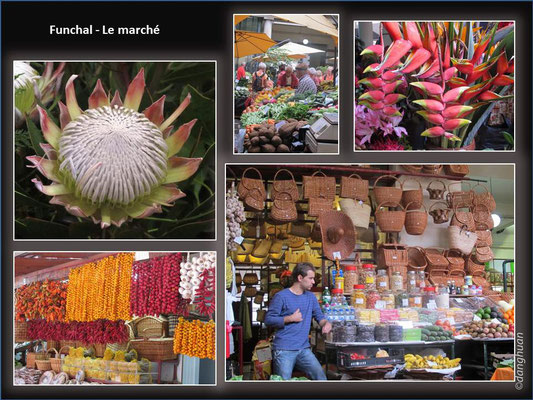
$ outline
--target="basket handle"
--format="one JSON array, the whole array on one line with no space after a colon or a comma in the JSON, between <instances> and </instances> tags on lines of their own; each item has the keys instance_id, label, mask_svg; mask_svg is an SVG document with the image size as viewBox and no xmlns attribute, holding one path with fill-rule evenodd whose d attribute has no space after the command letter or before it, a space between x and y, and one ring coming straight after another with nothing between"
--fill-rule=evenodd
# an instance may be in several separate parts
<instances>
[{"instance_id":1,"label":"basket handle","mask_svg":"<svg viewBox=\"0 0 533 400\"><path fill-rule=\"evenodd\" d=\"M379 204L376 210L376 212L379 212L380 208L385 207L399 207L401 208L404 213L407 210L399 203L398 203L394 206L383 206L383 204L389 203L386 201Z\"/></svg>"},{"instance_id":2,"label":"basket handle","mask_svg":"<svg viewBox=\"0 0 533 400\"><path fill-rule=\"evenodd\" d=\"M409 210L409 205L413 203L418 203L414 201L411 202L409 202L405 207L406 212L413 212L420 211L420 209ZM423 207L426 214L428 213L428 211L422 200L422 207Z\"/></svg>"},{"instance_id":3,"label":"basket handle","mask_svg":"<svg viewBox=\"0 0 533 400\"><path fill-rule=\"evenodd\" d=\"M438 272L441 273L442 271L442 276L446 276L447 278L449 275L449 271L445 269L432 269L429 273L430 278L432 276L438 275L436 276L441 276L440 274L435 274L433 273Z\"/></svg>"},{"instance_id":4,"label":"basket handle","mask_svg":"<svg viewBox=\"0 0 533 400\"><path fill-rule=\"evenodd\" d=\"M468 185L468 189L465 191L470 191L472 188L471 184L469 182L465 181L455 181L457 182L453 182L448 185L448 190L450 193L454 193L450 190L450 187L453 185L460 184L462 185L464 183ZM465 192L462 190L458 191L461 192Z\"/></svg>"},{"instance_id":5,"label":"basket handle","mask_svg":"<svg viewBox=\"0 0 533 400\"><path fill-rule=\"evenodd\" d=\"M384 174L377 178L374 182L374 186L376 186L378 181L385 177L392 178L397 182L400 183L400 187L402 190L403 192L403 185L401 181L394 175L390 174Z\"/></svg>"},{"instance_id":6,"label":"basket handle","mask_svg":"<svg viewBox=\"0 0 533 400\"><path fill-rule=\"evenodd\" d=\"M478 183L471 188L471 189L473 192L475 188L479 186L483 188L485 191L485 193L489 193L489 190L486 185L484 185L478 182Z\"/></svg>"},{"instance_id":7,"label":"basket handle","mask_svg":"<svg viewBox=\"0 0 533 400\"><path fill-rule=\"evenodd\" d=\"M434 206L438 204L444 204L446 206L445 210L451 210L447 203L443 201L438 201L434 203L430 206L429 211L429 212L433 211Z\"/></svg>"},{"instance_id":8,"label":"basket handle","mask_svg":"<svg viewBox=\"0 0 533 400\"><path fill-rule=\"evenodd\" d=\"M355 174L351 174L351 175L347 177L349 178L356 177L360 180L363 180L360 175L353 173Z\"/></svg>"},{"instance_id":9,"label":"basket handle","mask_svg":"<svg viewBox=\"0 0 533 400\"><path fill-rule=\"evenodd\" d=\"M327 176L323 171L320 170L316 171L310 176L313 177L317 174L321 174L323 177L327 177Z\"/></svg>"},{"instance_id":10,"label":"basket handle","mask_svg":"<svg viewBox=\"0 0 533 400\"><path fill-rule=\"evenodd\" d=\"M410 181L414 181L418 183L420 191L421 189L422 191L422 187L421 184L419 180L411 177L407 177L409 178L404 179L402 183L405 184L405 182ZM406 189L409 190L418 190L416 189Z\"/></svg>"},{"instance_id":11,"label":"basket handle","mask_svg":"<svg viewBox=\"0 0 533 400\"><path fill-rule=\"evenodd\" d=\"M263 180L262 174L261 174L259 170L254 167L247 167L243 172L242 177L241 179L245 177L246 173L250 170L255 171L258 175L261 180Z\"/></svg>"},{"instance_id":12,"label":"basket handle","mask_svg":"<svg viewBox=\"0 0 533 400\"><path fill-rule=\"evenodd\" d=\"M64 348L71 349L69 348L73 346L64 345L66 346L62 346L59 351L59 355L63 354L62 352Z\"/></svg>"},{"instance_id":13,"label":"basket handle","mask_svg":"<svg viewBox=\"0 0 533 400\"><path fill-rule=\"evenodd\" d=\"M479 204L475 204L472 208L472 212L473 216L475 222L483 222L488 221L490 222L491 217L492 219L491 214L489 208L483 203L477 203ZM485 208L487 211L487 217L483 219L476 219L475 209L480 206L485 207Z\"/></svg>"},{"instance_id":14,"label":"basket handle","mask_svg":"<svg viewBox=\"0 0 533 400\"><path fill-rule=\"evenodd\" d=\"M442 184L443 188L442 190L446 190L446 186L444 182L440 180L434 180L430 181L426 189L428 190L432 189L430 187L433 182L437 182L441 184Z\"/></svg>"},{"instance_id":15,"label":"basket handle","mask_svg":"<svg viewBox=\"0 0 533 400\"><path fill-rule=\"evenodd\" d=\"M462 277L465 277L466 275L465 271L459 270L455 270L453 274L452 275L450 272L448 276L452 277L450 276L462 275Z\"/></svg>"},{"instance_id":16,"label":"basket handle","mask_svg":"<svg viewBox=\"0 0 533 400\"><path fill-rule=\"evenodd\" d=\"M275 184L278 174L281 172L287 172L291 177L291 179L294 183L295 181L295 180L294 176L291 171L290 171L287 169L279 169L274 176L273 181Z\"/></svg>"},{"instance_id":17,"label":"basket handle","mask_svg":"<svg viewBox=\"0 0 533 400\"><path fill-rule=\"evenodd\" d=\"M54 358L59 358L59 354L57 350L55 348L51 348L51 349L48 349L47 352L48 353L52 351L53 350L55 353Z\"/></svg>"}]
</instances>

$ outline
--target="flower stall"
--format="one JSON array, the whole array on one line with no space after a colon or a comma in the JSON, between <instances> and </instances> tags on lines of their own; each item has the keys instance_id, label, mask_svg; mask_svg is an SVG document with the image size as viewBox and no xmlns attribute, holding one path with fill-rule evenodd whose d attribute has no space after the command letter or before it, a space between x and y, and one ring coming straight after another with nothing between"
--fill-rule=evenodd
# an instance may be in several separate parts
<instances>
[{"instance_id":1,"label":"flower stall","mask_svg":"<svg viewBox=\"0 0 533 400\"><path fill-rule=\"evenodd\" d=\"M18 264L34 271L16 276L15 305L15 352L20 360L15 372L15 384L133 384L188 383L182 371L195 365L193 358L215 360L215 279L216 257L214 252L148 253L123 253L64 253L22 253L15 258L15 271ZM205 376L205 381L214 376L214 362L196 370L193 374ZM48 268L32 267L34 261Z\"/></svg>"},{"instance_id":2,"label":"flower stall","mask_svg":"<svg viewBox=\"0 0 533 400\"><path fill-rule=\"evenodd\" d=\"M357 22L355 26L356 31L355 124L355 150L511 150L514 143L514 24L510 22ZM378 41L364 42L360 39L361 32L372 31L378 36Z\"/></svg>"}]
</instances>

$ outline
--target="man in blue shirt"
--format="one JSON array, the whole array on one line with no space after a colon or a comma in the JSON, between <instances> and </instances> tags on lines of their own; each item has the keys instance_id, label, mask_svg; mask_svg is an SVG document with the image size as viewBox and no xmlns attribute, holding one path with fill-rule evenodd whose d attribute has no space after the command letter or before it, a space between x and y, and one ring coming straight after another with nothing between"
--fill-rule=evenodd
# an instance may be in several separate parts
<instances>
[{"instance_id":1,"label":"man in blue shirt","mask_svg":"<svg viewBox=\"0 0 533 400\"><path fill-rule=\"evenodd\" d=\"M291 378L293 369L295 365L300 370L307 373L313 380L328 380L320 364L310 349L310 344L308 339L312 317L316 320L322 328L322 333L327 335L331 330L331 325L326 319L322 312L315 296L310 290L314 285L315 269L310 263L298 263L292 273L293 282L292 286L277 293L271 301L265 320L266 325L277 328L273 343L273 358L274 374L278 375L287 380Z\"/></svg>"}]
</instances>

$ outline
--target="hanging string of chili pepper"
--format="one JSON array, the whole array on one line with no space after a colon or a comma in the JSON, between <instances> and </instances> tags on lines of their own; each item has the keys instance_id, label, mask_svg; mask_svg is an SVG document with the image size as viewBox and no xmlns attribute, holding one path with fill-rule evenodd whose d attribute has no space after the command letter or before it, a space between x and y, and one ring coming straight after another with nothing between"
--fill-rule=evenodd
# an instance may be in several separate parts
<instances>
[{"instance_id":1,"label":"hanging string of chili pepper","mask_svg":"<svg viewBox=\"0 0 533 400\"><path fill-rule=\"evenodd\" d=\"M196 292L194 303L197 313L204 316L211 316L215 311L216 298L215 277L215 267L204 270L200 275L200 283Z\"/></svg>"},{"instance_id":2,"label":"hanging string of chili pepper","mask_svg":"<svg viewBox=\"0 0 533 400\"><path fill-rule=\"evenodd\" d=\"M101 320L86 322L50 322L43 320L28 321L27 332L28 339L33 340L52 340L56 341L65 340L72 340L81 341L88 344L101 343L99 344L110 343L123 343L129 341L129 331L123 320L115 321Z\"/></svg>"},{"instance_id":3,"label":"hanging string of chili pepper","mask_svg":"<svg viewBox=\"0 0 533 400\"><path fill-rule=\"evenodd\" d=\"M134 253L120 253L120 254L107 257L100 260L95 263L90 263L70 271L66 303L66 320L71 321L94 321L99 319L118 320L131 320L130 309L130 289L132 268L134 259Z\"/></svg>"},{"instance_id":4,"label":"hanging string of chili pepper","mask_svg":"<svg viewBox=\"0 0 533 400\"><path fill-rule=\"evenodd\" d=\"M132 270L131 283L131 294L130 311L131 315L140 316L166 314L175 314L182 315L188 303L182 297L179 293L180 273L180 266L182 259L181 253L174 253L134 263Z\"/></svg>"},{"instance_id":5,"label":"hanging string of chili pepper","mask_svg":"<svg viewBox=\"0 0 533 400\"><path fill-rule=\"evenodd\" d=\"M203 322L199 320L188 321L180 317L177 325L175 329L173 350L175 354L183 354L192 357L215 359L216 349L216 345L215 341L216 337L215 330L215 322L211 320L207 322Z\"/></svg>"},{"instance_id":6,"label":"hanging string of chili pepper","mask_svg":"<svg viewBox=\"0 0 533 400\"><path fill-rule=\"evenodd\" d=\"M18 321L41 319L48 321L61 321L65 320L67 291L67 283L62 281L45 279L47 280L35 282L19 287L15 293L15 316Z\"/></svg>"}]
</instances>

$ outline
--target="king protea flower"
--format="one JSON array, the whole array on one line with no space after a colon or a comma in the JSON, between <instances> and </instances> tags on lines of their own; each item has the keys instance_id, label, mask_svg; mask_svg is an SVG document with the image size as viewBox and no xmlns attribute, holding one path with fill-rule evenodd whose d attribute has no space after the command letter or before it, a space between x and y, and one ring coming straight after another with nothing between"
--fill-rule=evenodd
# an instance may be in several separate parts
<instances>
[{"instance_id":1,"label":"king protea flower","mask_svg":"<svg viewBox=\"0 0 533 400\"><path fill-rule=\"evenodd\" d=\"M77 75L72 75L66 85L66 105L60 102L60 128L55 124L44 109L39 106L40 124L46 143L41 144L46 157L32 156L26 158L52 183L46 186L37 178L32 180L40 191L52 197L50 203L64 206L69 213L81 217L90 217L103 228L113 225L119 226L131 218L145 218L156 212L162 212L162 206L171 206L174 201L185 196L174 184L186 180L196 172L201 162L202 158L184 158L176 156L188 138L196 119L182 125L174 131L172 124L190 103L190 94L165 121L163 112L165 95L142 112L138 112L145 86L144 73L142 68L129 86L123 103L117 90L112 99L105 91L99 79L88 101L89 109L84 111L78 105L74 85Z\"/></svg>"}]
</instances>

